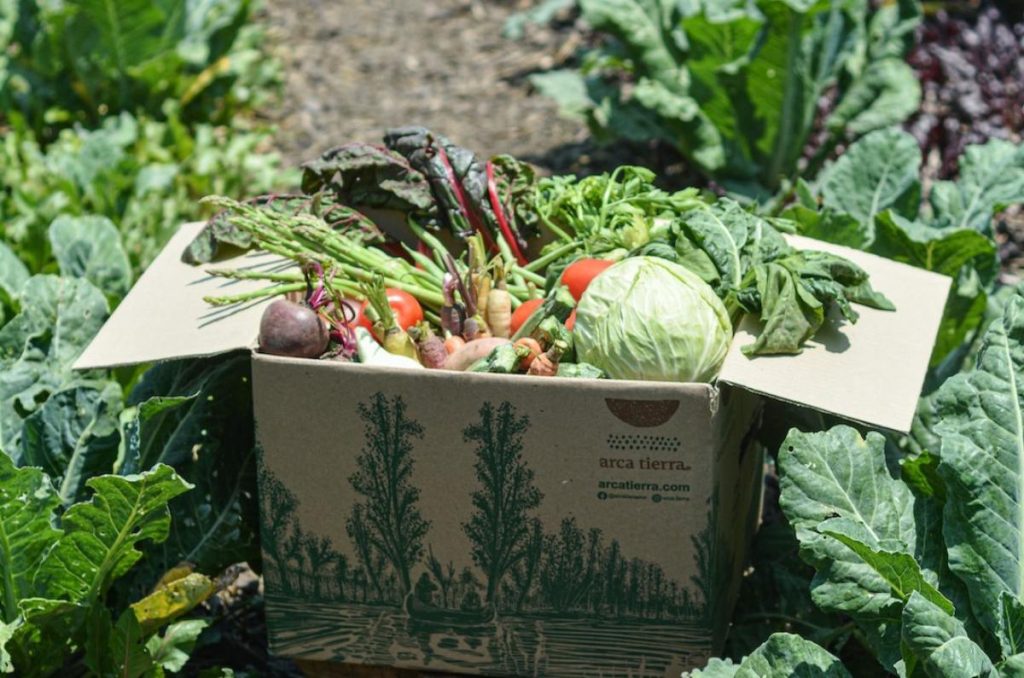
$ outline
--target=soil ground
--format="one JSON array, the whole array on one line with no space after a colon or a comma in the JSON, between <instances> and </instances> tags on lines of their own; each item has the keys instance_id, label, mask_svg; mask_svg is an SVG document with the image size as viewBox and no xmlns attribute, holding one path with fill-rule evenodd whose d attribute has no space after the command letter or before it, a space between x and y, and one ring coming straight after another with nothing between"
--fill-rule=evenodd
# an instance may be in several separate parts
<instances>
[{"instance_id":1,"label":"soil ground","mask_svg":"<svg viewBox=\"0 0 1024 678\"><path fill-rule=\"evenodd\" d=\"M501 33L506 17L530 3L456 0L342 0L297 0L286 3L267 3L268 21L286 72L284 103L275 117L280 128L277 141L286 161L297 162L314 157L327 148L348 141L378 142L384 128L412 124L423 125L483 155L509 153L551 166L550 155L579 146L587 137L584 125L558 117L555 103L530 91L525 77L529 72L550 67L560 55L572 52L579 33L536 27L521 41L503 40Z\"/></svg>"}]
</instances>

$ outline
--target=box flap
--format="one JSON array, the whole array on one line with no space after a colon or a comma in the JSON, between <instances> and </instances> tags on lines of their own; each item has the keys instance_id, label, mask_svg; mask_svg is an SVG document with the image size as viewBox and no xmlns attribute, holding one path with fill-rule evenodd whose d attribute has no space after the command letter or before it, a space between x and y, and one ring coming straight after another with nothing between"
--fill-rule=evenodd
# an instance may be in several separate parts
<instances>
[{"instance_id":1,"label":"box flap","mask_svg":"<svg viewBox=\"0 0 1024 678\"><path fill-rule=\"evenodd\" d=\"M263 298L249 303L220 308L211 306L203 300L203 296L235 294L265 286L268 282L249 280L238 281L212 277L205 272L207 268L283 268L286 264L281 258L263 253L250 253L204 266L194 266L181 261L181 253L203 227L203 223L190 223L182 226L144 273L75 363L73 369L87 369L152 362L178 358L206 356L254 346L263 307L271 300Z\"/></svg>"},{"instance_id":2,"label":"box flap","mask_svg":"<svg viewBox=\"0 0 1024 678\"><path fill-rule=\"evenodd\" d=\"M870 273L872 285L887 296L896 306L895 313L857 306L860 318L856 324L845 323L841 317L831 317L800 355L748 358L741 353L741 347L753 342L760 330L760 324L749 316L741 323L720 374L720 380L766 395L832 413L858 422L906 433L910 428L951 283L950 278L863 252L793 235L787 239L796 247L830 252L846 257Z\"/></svg>"}]
</instances>

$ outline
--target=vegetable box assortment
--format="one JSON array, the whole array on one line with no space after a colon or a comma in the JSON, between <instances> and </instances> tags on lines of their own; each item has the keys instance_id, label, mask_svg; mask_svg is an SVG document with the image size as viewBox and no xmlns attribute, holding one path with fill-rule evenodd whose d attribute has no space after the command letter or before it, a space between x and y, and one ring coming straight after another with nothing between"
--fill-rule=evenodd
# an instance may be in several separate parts
<instances>
[{"instance_id":1,"label":"vegetable box assortment","mask_svg":"<svg viewBox=\"0 0 1024 678\"><path fill-rule=\"evenodd\" d=\"M950 285L947 278L871 255L795 236L790 223L690 189L672 193L656 188L648 170L627 166L603 176L537 178L529 166L505 155L486 161L419 127L388 131L382 146L348 143L303 166L302 191L239 201L210 197L223 209L207 224L185 224L132 290L75 365L82 369L252 349L268 623L273 651L300 659L504 675L672 675L704 664L723 639L760 504L761 454L755 440L761 393L893 430L908 430ZM336 575L306 586L304 564Z\"/></svg>"}]
</instances>

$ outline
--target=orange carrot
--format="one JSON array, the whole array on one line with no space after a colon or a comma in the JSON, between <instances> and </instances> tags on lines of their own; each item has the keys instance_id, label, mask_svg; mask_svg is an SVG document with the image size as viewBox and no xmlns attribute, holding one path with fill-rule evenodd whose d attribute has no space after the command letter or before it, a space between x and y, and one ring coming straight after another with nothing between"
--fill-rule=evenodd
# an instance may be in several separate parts
<instances>
[{"instance_id":1,"label":"orange carrot","mask_svg":"<svg viewBox=\"0 0 1024 678\"><path fill-rule=\"evenodd\" d=\"M567 344L561 340L556 340L551 347L546 353L539 354L533 361L528 369L527 374L535 376L555 376L557 373L558 364L562 355L568 348Z\"/></svg>"},{"instance_id":2,"label":"orange carrot","mask_svg":"<svg viewBox=\"0 0 1024 678\"><path fill-rule=\"evenodd\" d=\"M541 354L542 350L539 342L531 337L524 337L513 343L517 348L521 346L527 348L530 352L520 361L520 368L524 370L528 369L537 356Z\"/></svg>"}]
</instances>

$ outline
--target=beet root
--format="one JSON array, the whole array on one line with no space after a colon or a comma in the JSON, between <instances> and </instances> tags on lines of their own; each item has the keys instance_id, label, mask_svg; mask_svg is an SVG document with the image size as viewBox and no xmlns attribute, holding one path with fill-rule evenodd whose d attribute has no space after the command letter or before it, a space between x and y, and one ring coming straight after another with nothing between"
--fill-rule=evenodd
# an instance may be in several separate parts
<instances>
[{"instance_id":1,"label":"beet root","mask_svg":"<svg viewBox=\"0 0 1024 678\"><path fill-rule=\"evenodd\" d=\"M259 352L275 355L303 358L316 358L326 351L329 340L328 331L320 317L307 306L284 299L278 299L271 303L265 310L261 318L259 336Z\"/></svg>"}]
</instances>

